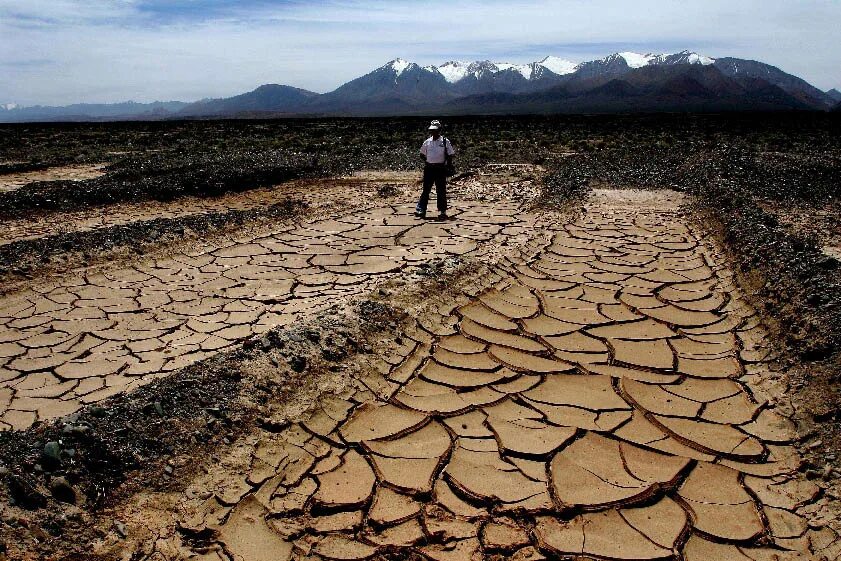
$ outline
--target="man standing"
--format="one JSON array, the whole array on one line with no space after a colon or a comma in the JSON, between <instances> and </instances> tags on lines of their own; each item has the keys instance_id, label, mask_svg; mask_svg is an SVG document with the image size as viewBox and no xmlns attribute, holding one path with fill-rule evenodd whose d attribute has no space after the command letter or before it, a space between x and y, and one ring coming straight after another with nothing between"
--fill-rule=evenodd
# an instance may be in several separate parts
<instances>
[{"instance_id":1,"label":"man standing","mask_svg":"<svg viewBox=\"0 0 841 561\"><path fill-rule=\"evenodd\" d=\"M423 178L423 189L415 210L415 217L425 218L430 194L433 183L436 185L437 204L440 219L447 219L447 201L446 192L447 164L448 158L451 159L455 152L449 140L440 135L441 123L437 120L433 120L428 129L432 135L423 144L420 149L421 159L425 162Z\"/></svg>"}]
</instances>

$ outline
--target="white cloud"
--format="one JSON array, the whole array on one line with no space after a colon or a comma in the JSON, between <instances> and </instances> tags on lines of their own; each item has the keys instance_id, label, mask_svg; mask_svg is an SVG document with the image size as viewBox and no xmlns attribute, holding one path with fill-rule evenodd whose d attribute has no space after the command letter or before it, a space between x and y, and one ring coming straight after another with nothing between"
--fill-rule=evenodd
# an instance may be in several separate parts
<instances>
[{"instance_id":1,"label":"white cloud","mask_svg":"<svg viewBox=\"0 0 841 561\"><path fill-rule=\"evenodd\" d=\"M553 55L583 61L622 50L651 51L690 49L714 56L734 56L762 60L799 75L824 89L841 85L841 50L834 24L841 20L841 2L820 1L696 0L674 2L602 0L524 1L476 0L364 2L353 1L273 3L253 0L250 8L223 8L214 0L203 9L202 0L194 0L190 10L178 11L165 1L152 6L142 0L2 0L0 14L0 102L60 104L78 101L103 102L124 100L193 99L242 93L264 83L283 83L325 92L398 56L425 65L452 59L488 58L522 63Z\"/></svg>"}]
</instances>

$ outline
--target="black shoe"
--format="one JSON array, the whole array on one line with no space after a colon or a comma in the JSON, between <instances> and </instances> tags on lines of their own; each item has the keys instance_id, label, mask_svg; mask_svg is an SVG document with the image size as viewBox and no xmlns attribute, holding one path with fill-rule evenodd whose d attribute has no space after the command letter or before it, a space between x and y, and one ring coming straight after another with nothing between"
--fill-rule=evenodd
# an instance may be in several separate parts
<instances>
[{"instance_id":1,"label":"black shoe","mask_svg":"<svg viewBox=\"0 0 841 561\"><path fill-rule=\"evenodd\" d=\"M414 214L416 218L425 219L426 217L426 216L425 212L421 212L416 210Z\"/></svg>"},{"instance_id":2,"label":"black shoe","mask_svg":"<svg viewBox=\"0 0 841 561\"><path fill-rule=\"evenodd\" d=\"M440 212L438 218L440 220L447 220L448 218L448 216L446 212Z\"/></svg>"}]
</instances>

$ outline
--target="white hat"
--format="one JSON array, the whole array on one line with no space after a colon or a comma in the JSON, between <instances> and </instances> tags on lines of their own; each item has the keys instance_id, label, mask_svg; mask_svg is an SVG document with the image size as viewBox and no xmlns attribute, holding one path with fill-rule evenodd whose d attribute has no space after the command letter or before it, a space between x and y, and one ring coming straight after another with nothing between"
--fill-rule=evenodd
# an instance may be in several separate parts
<instances>
[{"instance_id":1,"label":"white hat","mask_svg":"<svg viewBox=\"0 0 841 561\"><path fill-rule=\"evenodd\" d=\"M437 130L441 128L441 122L437 120L432 120L428 129L429 130Z\"/></svg>"}]
</instances>

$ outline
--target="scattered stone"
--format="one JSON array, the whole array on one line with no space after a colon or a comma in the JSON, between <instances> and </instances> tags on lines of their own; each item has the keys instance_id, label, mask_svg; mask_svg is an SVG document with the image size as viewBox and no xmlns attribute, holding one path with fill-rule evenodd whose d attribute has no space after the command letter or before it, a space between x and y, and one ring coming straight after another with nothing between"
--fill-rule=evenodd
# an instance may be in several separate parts
<instances>
[{"instance_id":1,"label":"scattered stone","mask_svg":"<svg viewBox=\"0 0 841 561\"><path fill-rule=\"evenodd\" d=\"M58 501L73 504L77 503L77 493L74 487L69 483L65 477L59 476L51 479L50 484L50 490L54 498Z\"/></svg>"},{"instance_id":2,"label":"scattered stone","mask_svg":"<svg viewBox=\"0 0 841 561\"><path fill-rule=\"evenodd\" d=\"M123 522L119 520L114 520L114 529L120 538L124 539L128 536L126 526Z\"/></svg>"}]
</instances>

